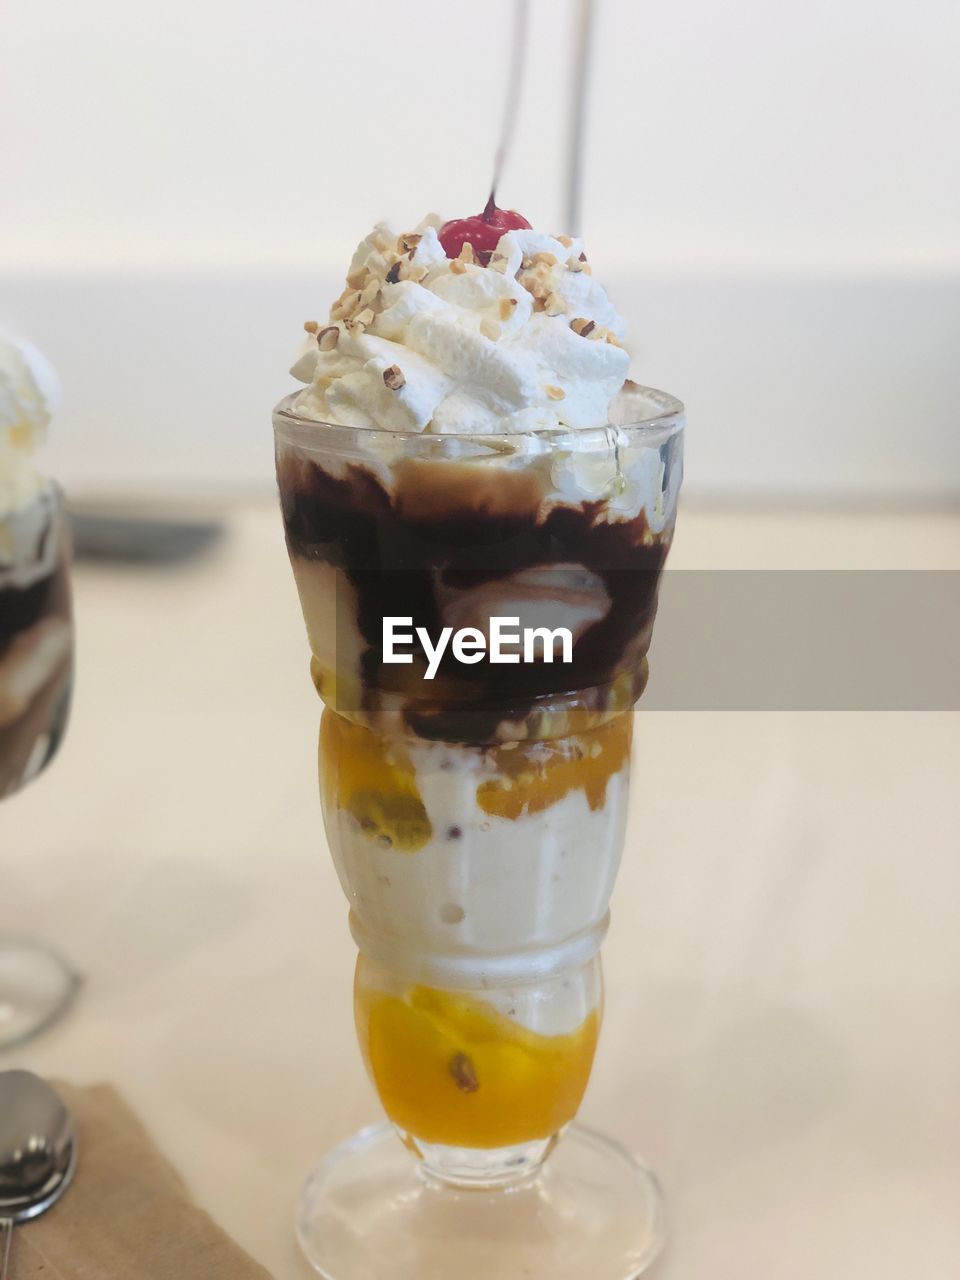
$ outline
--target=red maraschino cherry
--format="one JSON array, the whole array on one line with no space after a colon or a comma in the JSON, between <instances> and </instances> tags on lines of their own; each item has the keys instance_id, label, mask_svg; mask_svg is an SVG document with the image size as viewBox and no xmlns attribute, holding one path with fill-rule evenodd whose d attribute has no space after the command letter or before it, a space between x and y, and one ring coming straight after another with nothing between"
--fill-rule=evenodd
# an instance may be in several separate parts
<instances>
[{"instance_id":1,"label":"red maraschino cherry","mask_svg":"<svg viewBox=\"0 0 960 1280\"><path fill-rule=\"evenodd\" d=\"M530 229L531 225L524 217L515 211L497 208L492 194L481 215L448 221L439 230L438 237L447 257L453 259L458 257L464 244L471 244L479 261L486 266L501 236L508 231L516 229Z\"/></svg>"}]
</instances>

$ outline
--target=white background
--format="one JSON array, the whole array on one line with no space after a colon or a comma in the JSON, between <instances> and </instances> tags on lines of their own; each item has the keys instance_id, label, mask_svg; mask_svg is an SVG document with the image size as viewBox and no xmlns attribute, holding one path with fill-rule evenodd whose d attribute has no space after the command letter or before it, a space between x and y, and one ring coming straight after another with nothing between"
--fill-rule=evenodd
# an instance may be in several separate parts
<instances>
[{"instance_id":1,"label":"white background","mask_svg":"<svg viewBox=\"0 0 960 1280\"><path fill-rule=\"evenodd\" d=\"M387 0L169 0L158 6L117 0L2 0L0 21L0 314L44 343L61 369L68 392L55 463L73 487L269 484L268 408L289 386L285 374L303 318L322 314L355 241L382 214L409 223L432 207L451 215L475 211L484 199L499 120L512 10L507 2L398 4ZM631 323L637 376L684 396L691 410L690 489L937 495L959 488L960 170L955 157L960 115L960 8L950 0L810 0L802 6L758 0L672 0L671 4L599 0L584 223L592 259ZM548 229L562 226L562 174L574 6L569 0L534 0L528 83L502 198Z\"/></svg>"}]
</instances>

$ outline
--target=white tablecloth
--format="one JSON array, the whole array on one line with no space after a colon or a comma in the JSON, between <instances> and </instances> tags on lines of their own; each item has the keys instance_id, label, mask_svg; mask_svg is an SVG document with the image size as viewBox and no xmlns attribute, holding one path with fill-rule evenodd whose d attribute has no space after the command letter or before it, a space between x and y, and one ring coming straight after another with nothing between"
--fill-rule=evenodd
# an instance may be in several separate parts
<instances>
[{"instance_id":1,"label":"white tablecloth","mask_svg":"<svg viewBox=\"0 0 960 1280\"><path fill-rule=\"evenodd\" d=\"M960 721L958 714L656 713L639 718L633 821L605 954L608 1000L604 1036L582 1117L644 1154L660 1173L670 1199L671 1246L656 1275L667 1280L955 1280L960 1273L960 876L957 793ZM311 1275L291 1236L299 1179L319 1154L380 1113L356 1052L351 1011L352 948L339 888L325 851L314 775L318 703L309 684L305 641L275 509L252 506L231 513L228 540L201 563L149 573L83 565L75 573L80 653L75 713L63 754L44 778L0 809L0 926L54 940L85 974L85 988L67 1020L0 1062L121 1087L201 1202L279 1280ZM957 517L683 512L675 565L960 567L960 521Z\"/></svg>"}]
</instances>

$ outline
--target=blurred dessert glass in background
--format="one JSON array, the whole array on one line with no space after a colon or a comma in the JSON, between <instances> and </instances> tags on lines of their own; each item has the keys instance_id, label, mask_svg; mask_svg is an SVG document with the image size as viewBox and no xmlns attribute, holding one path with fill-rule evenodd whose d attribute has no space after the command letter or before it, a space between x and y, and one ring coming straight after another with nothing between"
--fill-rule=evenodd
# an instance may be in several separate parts
<instances>
[{"instance_id":1,"label":"blurred dessert glass in background","mask_svg":"<svg viewBox=\"0 0 960 1280\"><path fill-rule=\"evenodd\" d=\"M54 374L43 358L31 345L0 338L0 797L11 793L44 767L56 749L65 727L72 670L72 631L68 575L69 543L60 492L53 482L43 477L34 467L33 454L45 435L56 393Z\"/></svg>"},{"instance_id":2,"label":"blurred dessert glass in background","mask_svg":"<svg viewBox=\"0 0 960 1280\"><path fill-rule=\"evenodd\" d=\"M0 336L0 799L10 796L33 778L50 762L65 732L70 703L73 668L73 634L69 580L70 541L60 488L36 469L33 455L43 440L58 396L56 377L44 357L29 343ZM43 946L16 938L0 938L0 1047L27 1038L56 1017L67 1004L76 986L76 977L60 957ZM12 840L3 852L16 852Z\"/></svg>"}]
</instances>

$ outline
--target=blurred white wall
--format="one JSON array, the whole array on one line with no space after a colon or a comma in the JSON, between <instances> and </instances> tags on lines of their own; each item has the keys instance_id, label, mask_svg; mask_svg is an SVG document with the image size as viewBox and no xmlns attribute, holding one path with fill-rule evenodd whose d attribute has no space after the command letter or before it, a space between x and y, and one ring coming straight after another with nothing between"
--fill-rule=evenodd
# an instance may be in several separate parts
<instances>
[{"instance_id":1,"label":"blurred white wall","mask_svg":"<svg viewBox=\"0 0 960 1280\"><path fill-rule=\"evenodd\" d=\"M174 482L190 464L200 482L267 483L266 409L289 386L284 374L303 318L320 315L354 243L378 215L410 223L431 207L452 215L476 210L485 197L500 112L511 18L509 0L404 4L382 0L167 0L159 7L120 0L0 0L0 313L44 344L65 375L66 405L56 460L67 481L82 487ZM960 117L960 4L953 0L808 0L801 6L767 0L599 0L584 223L595 266L632 322L637 375L685 396L692 410L691 487L927 494L960 488L960 168L955 157ZM534 0L530 66L513 158L502 186L502 198L545 227L559 229L573 0Z\"/></svg>"}]
</instances>

